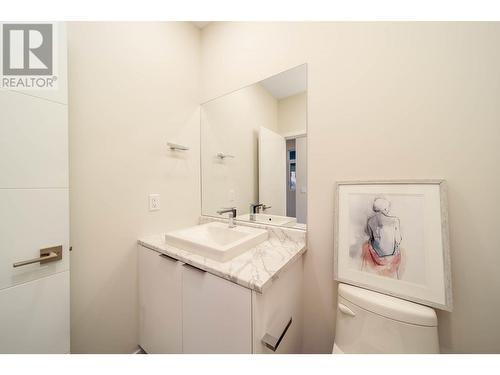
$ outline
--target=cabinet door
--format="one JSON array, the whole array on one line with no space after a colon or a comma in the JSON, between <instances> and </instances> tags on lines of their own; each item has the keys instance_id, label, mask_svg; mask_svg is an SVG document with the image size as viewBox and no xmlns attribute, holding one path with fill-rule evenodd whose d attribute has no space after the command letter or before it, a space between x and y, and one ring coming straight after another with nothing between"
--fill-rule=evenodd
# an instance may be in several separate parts
<instances>
[{"instance_id":1,"label":"cabinet door","mask_svg":"<svg viewBox=\"0 0 500 375\"><path fill-rule=\"evenodd\" d=\"M262 295L253 291L253 323L254 341L253 352L256 354L269 354L273 353L282 354L296 354L302 352L303 309L303 268L302 259L299 259L280 275ZM281 339L275 351L272 350L263 343L263 338L267 336L276 339ZM291 325L288 324L291 318Z\"/></svg>"},{"instance_id":2,"label":"cabinet door","mask_svg":"<svg viewBox=\"0 0 500 375\"><path fill-rule=\"evenodd\" d=\"M183 318L183 353L252 353L251 291L231 282L192 267L188 265L183 265L183 294L182 298Z\"/></svg>"},{"instance_id":3,"label":"cabinet door","mask_svg":"<svg viewBox=\"0 0 500 375\"><path fill-rule=\"evenodd\" d=\"M182 269L181 262L152 250L139 246L139 308L140 322L139 345L148 353L182 353L182 322L181 297Z\"/></svg>"}]
</instances>

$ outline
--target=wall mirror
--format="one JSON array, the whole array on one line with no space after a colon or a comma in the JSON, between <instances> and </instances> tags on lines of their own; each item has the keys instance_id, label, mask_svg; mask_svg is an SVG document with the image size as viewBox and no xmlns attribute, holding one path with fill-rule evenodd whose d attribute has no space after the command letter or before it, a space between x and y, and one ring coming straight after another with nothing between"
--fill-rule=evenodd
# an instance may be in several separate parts
<instances>
[{"instance_id":1,"label":"wall mirror","mask_svg":"<svg viewBox=\"0 0 500 375\"><path fill-rule=\"evenodd\" d=\"M207 102L201 105L201 144L202 214L207 216L228 217L217 213L223 208L236 207L237 220L247 221L305 229L307 221L307 150L307 65L304 64L280 73L261 81Z\"/></svg>"}]
</instances>

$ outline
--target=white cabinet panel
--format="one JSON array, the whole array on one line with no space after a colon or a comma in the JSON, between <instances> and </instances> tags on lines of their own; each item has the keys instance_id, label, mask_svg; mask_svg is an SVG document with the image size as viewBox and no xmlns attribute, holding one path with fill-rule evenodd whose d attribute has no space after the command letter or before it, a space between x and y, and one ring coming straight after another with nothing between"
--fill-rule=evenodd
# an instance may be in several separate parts
<instances>
[{"instance_id":1,"label":"white cabinet panel","mask_svg":"<svg viewBox=\"0 0 500 375\"><path fill-rule=\"evenodd\" d=\"M0 188L68 187L68 139L67 106L15 92L0 91Z\"/></svg>"},{"instance_id":2,"label":"white cabinet panel","mask_svg":"<svg viewBox=\"0 0 500 375\"><path fill-rule=\"evenodd\" d=\"M0 291L0 353L69 353L70 349L69 334L70 329L69 314L69 270L51 276L42 278L6 289Z\"/></svg>"},{"instance_id":3,"label":"white cabinet panel","mask_svg":"<svg viewBox=\"0 0 500 375\"><path fill-rule=\"evenodd\" d=\"M0 290L18 284L23 283L59 272L69 270L69 217L68 189L0 189ZM63 245L63 256L61 260L45 264L37 263L16 268L11 265L16 262L40 257L39 249Z\"/></svg>"},{"instance_id":4,"label":"white cabinet panel","mask_svg":"<svg viewBox=\"0 0 500 375\"><path fill-rule=\"evenodd\" d=\"M155 251L139 246L139 300L140 330L139 345L148 353L154 354L165 353L182 353L182 306L181 297L182 267L181 262L163 255Z\"/></svg>"},{"instance_id":5,"label":"white cabinet panel","mask_svg":"<svg viewBox=\"0 0 500 375\"><path fill-rule=\"evenodd\" d=\"M262 294L253 292L253 327L254 353L258 354L271 353L285 354L298 353L302 353L303 302L302 279L303 281L302 258L290 266L290 268L281 274L279 278L273 282L272 286ZM292 317L292 322L275 352L266 347L262 342L262 338L267 334L277 338L283 333L287 323Z\"/></svg>"},{"instance_id":6,"label":"white cabinet panel","mask_svg":"<svg viewBox=\"0 0 500 375\"><path fill-rule=\"evenodd\" d=\"M182 301L183 319L183 353L252 353L251 291L238 285L205 272L183 265L183 297Z\"/></svg>"}]
</instances>

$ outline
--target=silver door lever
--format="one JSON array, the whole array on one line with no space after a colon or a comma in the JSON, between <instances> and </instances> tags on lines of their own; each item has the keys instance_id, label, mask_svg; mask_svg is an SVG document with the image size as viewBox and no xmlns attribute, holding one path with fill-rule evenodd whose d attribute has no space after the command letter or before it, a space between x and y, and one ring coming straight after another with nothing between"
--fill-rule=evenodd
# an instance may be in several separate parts
<instances>
[{"instance_id":1,"label":"silver door lever","mask_svg":"<svg viewBox=\"0 0 500 375\"><path fill-rule=\"evenodd\" d=\"M40 257L28 260L22 261L17 262L13 264L14 269L15 268L31 264L38 263L43 264L63 259L62 258L62 246L49 247L51 248L40 249Z\"/></svg>"}]
</instances>

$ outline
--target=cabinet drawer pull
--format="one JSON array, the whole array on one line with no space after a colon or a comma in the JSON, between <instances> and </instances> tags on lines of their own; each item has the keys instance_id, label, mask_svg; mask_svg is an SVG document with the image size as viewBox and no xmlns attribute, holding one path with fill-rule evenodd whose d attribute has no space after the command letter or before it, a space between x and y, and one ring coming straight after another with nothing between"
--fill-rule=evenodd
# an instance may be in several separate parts
<instances>
[{"instance_id":1,"label":"cabinet drawer pull","mask_svg":"<svg viewBox=\"0 0 500 375\"><path fill-rule=\"evenodd\" d=\"M200 272L205 273L206 271L195 266L185 263L184 262L183 266L189 268L191 268L195 270Z\"/></svg>"},{"instance_id":2,"label":"cabinet drawer pull","mask_svg":"<svg viewBox=\"0 0 500 375\"><path fill-rule=\"evenodd\" d=\"M290 326L292 322L292 317L290 317L290 318L284 329L281 334L278 338L268 333L265 334L261 341L268 348L275 352L278 348L281 342Z\"/></svg>"},{"instance_id":3,"label":"cabinet drawer pull","mask_svg":"<svg viewBox=\"0 0 500 375\"><path fill-rule=\"evenodd\" d=\"M177 259L165 254L160 254L159 256L166 259L176 262L178 261Z\"/></svg>"}]
</instances>

